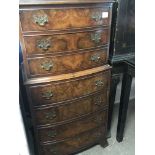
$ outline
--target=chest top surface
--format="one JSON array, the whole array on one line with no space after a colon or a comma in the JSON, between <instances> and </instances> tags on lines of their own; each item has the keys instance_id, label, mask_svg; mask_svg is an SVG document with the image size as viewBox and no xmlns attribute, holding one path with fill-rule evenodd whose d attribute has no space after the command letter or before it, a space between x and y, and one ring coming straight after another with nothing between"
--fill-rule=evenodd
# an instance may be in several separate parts
<instances>
[{"instance_id":1,"label":"chest top surface","mask_svg":"<svg viewBox=\"0 0 155 155\"><path fill-rule=\"evenodd\" d=\"M45 5L52 4L73 4L84 3L82 4L87 3L85 4L90 3L97 3L110 2L114 2L114 0L20 0L19 3L21 5L37 5L41 4Z\"/></svg>"}]
</instances>

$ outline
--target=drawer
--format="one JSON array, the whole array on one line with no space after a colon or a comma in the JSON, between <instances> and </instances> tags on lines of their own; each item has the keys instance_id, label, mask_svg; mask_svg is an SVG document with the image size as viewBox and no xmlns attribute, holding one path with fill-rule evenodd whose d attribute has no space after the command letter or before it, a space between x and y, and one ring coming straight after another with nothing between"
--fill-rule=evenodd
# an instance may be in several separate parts
<instances>
[{"instance_id":1,"label":"drawer","mask_svg":"<svg viewBox=\"0 0 155 155\"><path fill-rule=\"evenodd\" d=\"M105 138L106 129L103 125L103 127L98 128L94 130L81 134L70 139L60 143L52 144L49 143L45 145L42 145L41 148L42 152L40 153L43 155L66 155L74 153L84 148L100 142L102 139L102 142Z\"/></svg>"},{"instance_id":2,"label":"drawer","mask_svg":"<svg viewBox=\"0 0 155 155\"><path fill-rule=\"evenodd\" d=\"M98 74L93 74L76 78L70 79L68 80L64 80L56 82L55 81L38 85L39 84L33 85L29 85L28 88L29 94L33 105L43 105L50 104L58 102L67 101L71 99L80 97L99 91L103 89L107 89L109 86L110 74L110 70L107 70L107 71L96 73Z\"/></svg>"},{"instance_id":3,"label":"drawer","mask_svg":"<svg viewBox=\"0 0 155 155\"><path fill-rule=\"evenodd\" d=\"M52 127L50 127L42 129L38 129L38 133L39 139L41 143L49 141L59 141L68 138L72 137L79 134L90 130L98 127L106 123L107 121L107 109L106 111L102 111L97 113L97 116L96 114L92 116L92 115L88 117L83 118L77 121L75 121L71 123L66 123L68 124Z\"/></svg>"},{"instance_id":4,"label":"drawer","mask_svg":"<svg viewBox=\"0 0 155 155\"><path fill-rule=\"evenodd\" d=\"M99 26L106 26L110 24L110 18L111 14L110 9L112 9L108 7L106 8L101 7L99 8L68 8L62 7L64 8L39 9L41 10L20 10L20 19L21 23L22 31L26 32L29 31L38 31L55 30L70 29L77 28L81 28ZM106 17L105 15L106 13Z\"/></svg>"},{"instance_id":5,"label":"drawer","mask_svg":"<svg viewBox=\"0 0 155 155\"><path fill-rule=\"evenodd\" d=\"M68 52L73 51L89 49L100 47L107 44L109 40L109 29L96 29L87 31L82 31L63 33L56 34L34 35L36 36L30 35L25 35L24 37L24 41L27 54L27 56L39 54L55 54Z\"/></svg>"},{"instance_id":6,"label":"drawer","mask_svg":"<svg viewBox=\"0 0 155 155\"><path fill-rule=\"evenodd\" d=\"M102 65L106 64L107 60L107 48L100 50L95 50L93 51L70 54L57 56L43 57L34 58L26 60L28 61L29 78L30 77L38 77L50 75L54 75L70 73L84 70L89 69L96 67L102 66Z\"/></svg>"},{"instance_id":7,"label":"drawer","mask_svg":"<svg viewBox=\"0 0 155 155\"><path fill-rule=\"evenodd\" d=\"M54 123L64 122L63 121L71 119L94 112L98 110L99 110L105 106L107 106L107 94L106 90L102 93L104 94L99 94L91 96L89 96L84 99L76 101L69 103L64 104L60 104L53 106L42 108L35 110L35 112L36 122L38 126L42 126Z\"/></svg>"}]
</instances>

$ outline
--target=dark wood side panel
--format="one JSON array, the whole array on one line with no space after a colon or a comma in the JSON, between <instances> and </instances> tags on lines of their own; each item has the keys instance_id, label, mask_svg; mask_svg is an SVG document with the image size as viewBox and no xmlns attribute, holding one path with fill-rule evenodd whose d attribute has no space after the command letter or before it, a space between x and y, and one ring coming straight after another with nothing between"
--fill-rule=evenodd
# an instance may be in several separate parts
<instances>
[{"instance_id":1,"label":"dark wood side panel","mask_svg":"<svg viewBox=\"0 0 155 155\"><path fill-rule=\"evenodd\" d=\"M119 0L118 9L117 21L116 26L117 32L116 30L115 45L115 54L118 55L133 53L135 51L134 47L135 49L135 0Z\"/></svg>"},{"instance_id":2,"label":"dark wood side panel","mask_svg":"<svg viewBox=\"0 0 155 155\"><path fill-rule=\"evenodd\" d=\"M103 7L97 8L75 8L76 6L73 8L65 7L57 8L29 10L21 10L20 13L20 19L23 32L34 31L38 31L57 30L67 29L80 28L88 27L101 26L108 26L110 23L111 16L110 9L112 8L106 7L105 8L103 4ZM108 13L106 17L102 16L104 12Z\"/></svg>"},{"instance_id":3,"label":"dark wood side panel","mask_svg":"<svg viewBox=\"0 0 155 155\"><path fill-rule=\"evenodd\" d=\"M45 84L36 85L32 86L28 86L28 90L31 98L34 105L41 105L54 103L80 97L80 96L84 96L103 89L104 88L108 88L109 86L110 70L103 72L91 75L92 76L84 76L80 78L70 80L66 81L58 82L52 82Z\"/></svg>"},{"instance_id":4,"label":"dark wood side panel","mask_svg":"<svg viewBox=\"0 0 155 155\"><path fill-rule=\"evenodd\" d=\"M102 66L102 65L106 64L107 60L107 48L103 49L91 51L84 52L71 54L57 56L39 57L32 58L27 60L28 64L28 69L30 69L26 72L29 73L28 77L39 77L52 75L56 75L70 73L84 70L89 69L96 67Z\"/></svg>"},{"instance_id":5,"label":"dark wood side panel","mask_svg":"<svg viewBox=\"0 0 155 155\"><path fill-rule=\"evenodd\" d=\"M117 5L114 5L112 24L111 40L110 49L110 59L112 63L119 61L120 61L134 57L135 49L135 0L118 0L118 3L114 3Z\"/></svg>"},{"instance_id":6,"label":"dark wood side panel","mask_svg":"<svg viewBox=\"0 0 155 155\"><path fill-rule=\"evenodd\" d=\"M71 154L82 148L96 143L97 142L99 143L101 139L105 139L105 134L106 130L104 126L101 127L96 129L89 132L84 133L77 136L73 138L60 143L54 144L50 144L42 145L42 155L51 155L55 154L60 155L66 155Z\"/></svg>"},{"instance_id":7,"label":"dark wood side panel","mask_svg":"<svg viewBox=\"0 0 155 155\"><path fill-rule=\"evenodd\" d=\"M89 49L97 47L100 47L107 44L109 40L109 29L94 29L96 30L87 31L75 32L61 33L57 34L39 35L32 36L30 35L24 36L24 39L27 57L28 56L39 54L55 54L68 52L73 51Z\"/></svg>"},{"instance_id":8,"label":"dark wood side panel","mask_svg":"<svg viewBox=\"0 0 155 155\"><path fill-rule=\"evenodd\" d=\"M90 130L96 128L102 124L103 125L107 120L107 109L106 111L102 111L97 113L97 116L96 114L90 117L91 116L83 118L77 121L72 122L68 124L52 127L45 128L41 129L38 129L38 133L39 137L41 143L47 143L49 141L58 141L75 136L79 134Z\"/></svg>"}]
</instances>

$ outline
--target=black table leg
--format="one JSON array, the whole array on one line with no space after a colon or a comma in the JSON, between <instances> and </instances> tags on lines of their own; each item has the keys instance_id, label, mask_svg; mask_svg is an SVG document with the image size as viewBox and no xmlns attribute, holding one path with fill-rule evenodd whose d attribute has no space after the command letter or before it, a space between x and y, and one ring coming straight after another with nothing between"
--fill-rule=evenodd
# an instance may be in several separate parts
<instances>
[{"instance_id":1,"label":"black table leg","mask_svg":"<svg viewBox=\"0 0 155 155\"><path fill-rule=\"evenodd\" d=\"M125 73L124 74L122 84L121 96L120 100L119 115L117 129L117 136L116 138L118 142L121 142L123 139L124 130L126 121L127 112L129 100L131 87L132 81L132 75L127 72Z\"/></svg>"},{"instance_id":2,"label":"black table leg","mask_svg":"<svg viewBox=\"0 0 155 155\"><path fill-rule=\"evenodd\" d=\"M117 86L120 80L120 75L113 75L111 81L110 93L109 98L109 105L108 120L108 124L107 128L108 132L108 138L112 137L111 136L111 130L110 132L111 126L112 116L114 103L115 101L116 92Z\"/></svg>"}]
</instances>

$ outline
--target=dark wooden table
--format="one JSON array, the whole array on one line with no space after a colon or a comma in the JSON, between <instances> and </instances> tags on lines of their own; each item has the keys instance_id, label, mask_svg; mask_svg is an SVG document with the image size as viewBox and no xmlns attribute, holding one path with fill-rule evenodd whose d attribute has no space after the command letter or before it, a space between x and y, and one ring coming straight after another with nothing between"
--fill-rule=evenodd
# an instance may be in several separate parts
<instances>
[{"instance_id":1,"label":"dark wooden table","mask_svg":"<svg viewBox=\"0 0 155 155\"><path fill-rule=\"evenodd\" d=\"M135 58L124 61L124 68L125 70L123 76L121 92L120 104L119 108L119 112L117 128L117 134L116 138L118 142L121 142L123 139L124 130L126 121L128 106L129 101L130 93L132 82L132 78L134 77L135 73L135 59L133 59Z\"/></svg>"},{"instance_id":2,"label":"dark wooden table","mask_svg":"<svg viewBox=\"0 0 155 155\"><path fill-rule=\"evenodd\" d=\"M131 61L134 61L135 49L135 0L117 0L113 8L113 14L111 34L110 52L109 57L109 62L112 66L112 72L111 83L110 94L109 103L110 101L109 109L108 126L109 136L110 138L111 123L113 110L115 99L116 92L118 83L120 82L121 76L123 73L123 83L127 83L128 84L123 84L122 91L121 104L120 108L126 109L123 107L127 105L122 105L127 99L127 94L130 90L131 77L129 77L128 73L130 72L132 65L129 66L128 64L132 64ZM124 115L124 110L120 110L119 121L117 132L118 133L117 140L121 141L122 134L121 134L124 130L122 123L126 120L120 116ZM124 81L127 80L126 82Z\"/></svg>"},{"instance_id":3,"label":"dark wooden table","mask_svg":"<svg viewBox=\"0 0 155 155\"><path fill-rule=\"evenodd\" d=\"M123 73L123 77L122 84L120 101L119 112L117 130L117 134L116 138L118 142L121 142L123 140L123 136L125 125L127 112L129 100L131 87L132 81L133 76L134 78L135 72L135 58L130 58L132 59L129 59L115 63L115 65L113 65L112 71L111 86L110 91L110 95L109 102L110 102L109 107L109 111L108 128L109 135L108 133L109 138L111 135L110 131L111 129L111 122L112 118L113 110L115 99L116 94L117 86L120 81L120 73Z\"/></svg>"}]
</instances>

